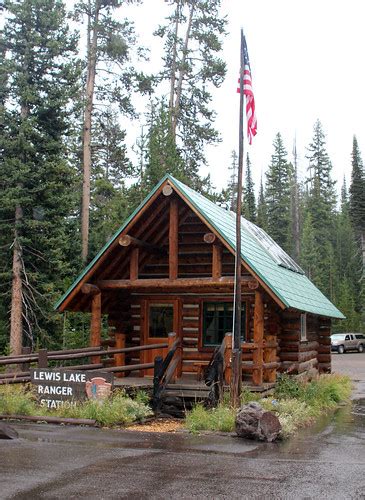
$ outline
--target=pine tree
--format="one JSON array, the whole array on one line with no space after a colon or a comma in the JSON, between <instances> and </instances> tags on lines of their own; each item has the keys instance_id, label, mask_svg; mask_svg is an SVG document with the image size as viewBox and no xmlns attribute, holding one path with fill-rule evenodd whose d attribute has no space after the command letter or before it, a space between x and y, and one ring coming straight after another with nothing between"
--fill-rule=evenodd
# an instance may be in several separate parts
<instances>
[{"instance_id":1,"label":"pine tree","mask_svg":"<svg viewBox=\"0 0 365 500\"><path fill-rule=\"evenodd\" d=\"M352 160L352 172L350 190L349 211L352 223L358 243L359 251L361 258L361 264L362 270L360 274L360 291L359 296L361 304L362 318L364 325L365 323L365 172L361 156L361 155L355 135L353 139Z\"/></svg>"},{"instance_id":2,"label":"pine tree","mask_svg":"<svg viewBox=\"0 0 365 500\"><path fill-rule=\"evenodd\" d=\"M34 344L36 332L45 334L44 325L50 321L51 302L56 288L63 286L63 280L69 269L67 262L68 235L70 222L69 216L75 204L74 192L75 172L67 160L66 138L69 132L68 121L72 122L73 111L72 100L79 95L77 85L80 74L80 66L75 56L76 38L69 31L64 4L58 0L25 0L21 2L9 0L4 3L8 14L4 29L3 41L7 57L0 61L0 75L7 74L6 89L1 110L1 123L0 148L2 152L0 174L0 213L2 241L1 251L2 275L5 284L11 282L11 297L5 294L2 299L10 306L10 350L18 355L21 350L24 332L30 344Z\"/></svg>"},{"instance_id":3,"label":"pine tree","mask_svg":"<svg viewBox=\"0 0 365 500\"><path fill-rule=\"evenodd\" d=\"M268 226L267 206L264 189L262 176L261 176L259 193L257 205L257 219L256 221L257 225L266 231Z\"/></svg>"},{"instance_id":4,"label":"pine tree","mask_svg":"<svg viewBox=\"0 0 365 500\"><path fill-rule=\"evenodd\" d=\"M321 285L321 275L319 271L318 265L318 261L319 257L318 249L315 238L314 229L312 221L311 214L308 212L304 221L303 228L302 237L301 254L301 258L300 262L307 276L319 286Z\"/></svg>"},{"instance_id":5,"label":"pine tree","mask_svg":"<svg viewBox=\"0 0 365 500\"><path fill-rule=\"evenodd\" d=\"M292 247L291 228L291 189L292 167L287 158L287 153L282 140L280 133L278 133L275 138L273 145L274 149L270 166L266 174L266 189L265 193L267 208L267 219L268 231L271 237L286 251L290 253Z\"/></svg>"},{"instance_id":6,"label":"pine tree","mask_svg":"<svg viewBox=\"0 0 365 500\"><path fill-rule=\"evenodd\" d=\"M83 180L81 217L82 261L86 262L89 252L89 219L92 167L93 118L96 99L100 103L112 103L118 106L121 113L131 116L135 115L131 100L131 94L134 88L144 93L149 93L152 89L152 79L134 71L130 64L130 53L136 44L133 24L126 20L116 21L115 11L124 4L139 2L139 0L83 0L76 4L75 16L78 21L86 18L87 30L86 36L87 42L86 71L85 80L85 101L83 131L83 152L82 156L83 170Z\"/></svg>"},{"instance_id":7,"label":"pine tree","mask_svg":"<svg viewBox=\"0 0 365 500\"><path fill-rule=\"evenodd\" d=\"M223 81L226 73L226 65L218 55L222 48L222 38L225 34L226 18L220 16L219 11L221 0L170 0L170 5L173 13L167 18L167 24L158 28L154 34L165 40L164 68L161 74L161 78L169 82L169 112L172 136L182 153L186 178L190 178L190 184L197 188L201 186L198 173L199 166L205 163L204 146L218 141L218 132L212 127L215 115L209 106L211 99L210 87L219 87Z\"/></svg>"},{"instance_id":8,"label":"pine tree","mask_svg":"<svg viewBox=\"0 0 365 500\"><path fill-rule=\"evenodd\" d=\"M148 133L146 167L144 174L144 182L145 194L151 190L154 185L167 173L169 173L187 184L191 184L191 180L186 175L180 152L177 147L171 130L169 109L163 101L158 103L153 103L148 117L148 125L149 129Z\"/></svg>"},{"instance_id":9,"label":"pine tree","mask_svg":"<svg viewBox=\"0 0 365 500\"><path fill-rule=\"evenodd\" d=\"M331 257L333 254L333 247L335 236L335 211L336 197L334 188L335 183L331 178L332 165L329 158L326 148L325 135L319 120L315 123L313 138L308 148L308 156L309 164L307 182L308 190L305 209L306 215L310 214L314 240L317 248L318 258L316 264L318 268L313 282L326 294L330 296L333 282Z\"/></svg>"},{"instance_id":10,"label":"pine tree","mask_svg":"<svg viewBox=\"0 0 365 500\"><path fill-rule=\"evenodd\" d=\"M300 254L300 202L301 204L300 195L300 188L298 180L298 157L296 143L296 138L294 142L293 153L293 169L291 179L291 218L292 224L291 233L293 241L293 247L292 251L294 260L299 262Z\"/></svg>"},{"instance_id":11,"label":"pine tree","mask_svg":"<svg viewBox=\"0 0 365 500\"><path fill-rule=\"evenodd\" d=\"M243 189L243 214L245 218L252 222L256 222L256 203L254 189L254 185L251 172L251 164L248 152L246 159L246 164L245 179Z\"/></svg>"}]
</instances>

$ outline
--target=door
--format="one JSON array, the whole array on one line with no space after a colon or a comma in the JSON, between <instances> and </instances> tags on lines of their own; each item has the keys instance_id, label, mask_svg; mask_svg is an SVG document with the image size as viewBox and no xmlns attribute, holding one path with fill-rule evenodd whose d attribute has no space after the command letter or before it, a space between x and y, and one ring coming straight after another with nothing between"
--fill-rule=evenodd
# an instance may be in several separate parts
<instances>
[{"instance_id":1,"label":"door","mask_svg":"<svg viewBox=\"0 0 365 500\"><path fill-rule=\"evenodd\" d=\"M143 334L141 338L142 343L147 345L168 343L168 334L173 331L179 336L179 306L178 299L159 299L149 299L145 300L144 309ZM162 347L149 350L143 352L143 363L153 363L156 356L160 356L165 357L168 351L168 347ZM144 376L153 376L153 369L144 370Z\"/></svg>"}]
</instances>

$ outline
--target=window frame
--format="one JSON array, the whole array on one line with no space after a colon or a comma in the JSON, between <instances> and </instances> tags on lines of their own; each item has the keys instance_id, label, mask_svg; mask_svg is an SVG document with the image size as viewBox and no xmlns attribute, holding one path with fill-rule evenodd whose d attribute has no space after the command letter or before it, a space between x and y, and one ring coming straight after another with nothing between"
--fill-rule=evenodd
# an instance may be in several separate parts
<instances>
[{"instance_id":1,"label":"window frame","mask_svg":"<svg viewBox=\"0 0 365 500\"><path fill-rule=\"evenodd\" d=\"M300 314L300 341L302 342L306 342L308 341L307 334L307 313L305 312Z\"/></svg>"}]
</instances>

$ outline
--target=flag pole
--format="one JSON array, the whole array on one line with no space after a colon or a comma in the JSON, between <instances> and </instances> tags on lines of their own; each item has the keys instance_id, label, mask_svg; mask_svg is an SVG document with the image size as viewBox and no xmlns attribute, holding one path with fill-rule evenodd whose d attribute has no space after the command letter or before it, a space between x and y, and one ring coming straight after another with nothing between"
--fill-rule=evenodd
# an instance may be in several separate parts
<instances>
[{"instance_id":1,"label":"flag pole","mask_svg":"<svg viewBox=\"0 0 365 500\"><path fill-rule=\"evenodd\" d=\"M232 371L231 394L231 404L235 407L239 406L240 401L242 377L241 331L242 301L241 290L241 222L242 200L243 157L244 152L243 129L244 105L243 79L244 75L244 38L243 31L241 28L240 72L240 94L239 117L239 147L238 168L237 191L236 216L236 246L235 265L234 288L234 305L233 324L232 347Z\"/></svg>"}]
</instances>

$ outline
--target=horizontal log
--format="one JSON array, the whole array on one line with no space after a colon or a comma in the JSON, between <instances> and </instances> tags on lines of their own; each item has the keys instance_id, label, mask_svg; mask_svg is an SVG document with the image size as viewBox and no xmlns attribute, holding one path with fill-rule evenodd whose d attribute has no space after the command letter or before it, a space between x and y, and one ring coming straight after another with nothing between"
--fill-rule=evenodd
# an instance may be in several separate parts
<instances>
[{"instance_id":1,"label":"horizontal log","mask_svg":"<svg viewBox=\"0 0 365 500\"><path fill-rule=\"evenodd\" d=\"M318 363L318 367L317 367L320 373L331 373L331 363Z\"/></svg>"},{"instance_id":2,"label":"horizontal log","mask_svg":"<svg viewBox=\"0 0 365 500\"><path fill-rule=\"evenodd\" d=\"M88 283L84 283L81 288L81 292L84 294L91 295L96 295L100 293L100 290L96 285Z\"/></svg>"},{"instance_id":3,"label":"horizontal log","mask_svg":"<svg viewBox=\"0 0 365 500\"><path fill-rule=\"evenodd\" d=\"M331 355L330 353L328 354L318 354L317 358L319 363L331 363Z\"/></svg>"},{"instance_id":4,"label":"horizontal log","mask_svg":"<svg viewBox=\"0 0 365 500\"><path fill-rule=\"evenodd\" d=\"M322 345L331 345L331 338L329 337L319 337L318 340L319 344Z\"/></svg>"},{"instance_id":5,"label":"horizontal log","mask_svg":"<svg viewBox=\"0 0 365 500\"><path fill-rule=\"evenodd\" d=\"M331 351L331 346L329 345L319 345L318 349L318 353L323 354L332 352Z\"/></svg>"},{"instance_id":6,"label":"horizontal log","mask_svg":"<svg viewBox=\"0 0 365 500\"><path fill-rule=\"evenodd\" d=\"M136 371L153 368L154 367L154 363L147 363L143 364L134 364L121 366L104 368L102 372L119 372Z\"/></svg>"},{"instance_id":7,"label":"horizontal log","mask_svg":"<svg viewBox=\"0 0 365 500\"><path fill-rule=\"evenodd\" d=\"M159 279L148 279L126 280L102 280L98 282L98 284L102 290L115 289L154 288L162 289L160 288L182 288L201 287L234 286L234 281L233 277L223 277L218 279L206 278L188 278L166 279L165 278Z\"/></svg>"},{"instance_id":8,"label":"horizontal log","mask_svg":"<svg viewBox=\"0 0 365 500\"><path fill-rule=\"evenodd\" d=\"M205 243L210 244L214 243L215 242L217 238L215 234L213 233L205 233L203 239Z\"/></svg>"},{"instance_id":9,"label":"horizontal log","mask_svg":"<svg viewBox=\"0 0 365 500\"><path fill-rule=\"evenodd\" d=\"M167 197L172 195L171 194L173 193L173 189L171 185L170 184L166 184L163 188L162 191L163 195Z\"/></svg>"},{"instance_id":10,"label":"horizontal log","mask_svg":"<svg viewBox=\"0 0 365 500\"><path fill-rule=\"evenodd\" d=\"M0 376L0 380L3 379L16 379L30 376L30 372L29 370L27 371L19 372L5 373L1 373Z\"/></svg>"},{"instance_id":11,"label":"horizontal log","mask_svg":"<svg viewBox=\"0 0 365 500\"><path fill-rule=\"evenodd\" d=\"M1 414L0 419L7 420L23 420L37 422L39 421L51 423L67 424L76 425L88 425L93 426L96 424L96 420L92 419L68 418L57 417L49 416L39 416L19 415L15 414L13 415L7 415Z\"/></svg>"},{"instance_id":12,"label":"horizontal log","mask_svg":"<svg viewBox=\"0 0 365 500\"><path fill-rule=\"evenodd\" d=\"M17 383L23 383L30 382L30 377L21 377L14 379L15 378L7 379L1 379L0 381L0 385L10 384Z\"/></svg>"},{"instance_id":13,"label":"horizontal log","mask_svg":"<svg viewBox=\"0 0 365 500\"><path fill-rule=\"evenodd\" d=\"M103 369L104 365L103 363L98 363L96 364L89 364L77 365L73 365L62 367L57 367L54 369L58 370L58 369L63 371L74 370L79 370L83 371L84 370Z\"/></svg>"},{"instance_id":14,"label":"horizontal log","mask_svg":"<svg viewBox=\"0 0 365 500\"><path fill-rule=\"evenodd\" d=\"M158 288L156 289L166 288L173 289L197 287L199 288L228 287L234 287L234 276L225 276L220 278L181 278L171 279L165 278L126 280L101 280L97 282L99 288L103 290L124 289L143 289ZM242 276L242 286L248 286L249 283L253 281L251 277Z\"/></svg>"},{"instance_id":15,"label":"horizontal log","mask_svg":"<svg viewBox=\"0 0 365 500\"><path fill-rule=\"evenodd\" d=\"M167 252L166 248L161 247L139 239L134 237L127 234L126 235L122 235L119 239L119 244L123 247L135 246L144 248L148 250L153 253L164 254L166 256Z\"/></svg>"},{"instance_id":16,"label":"horizontal log","mask_svg":"<svg viewBox=\"0 0 365 500\"><path fill-rule=\"evenodd\" d=\"M317 359L312 359L305 362L299 363L298 366L298 373L302 373L311 369L317 367L318 363Z\"/></svg>"}]
</instances>

